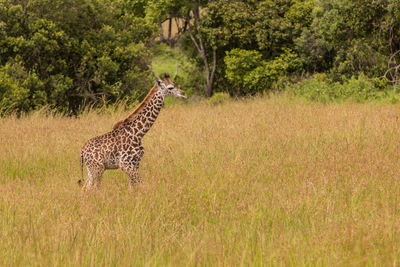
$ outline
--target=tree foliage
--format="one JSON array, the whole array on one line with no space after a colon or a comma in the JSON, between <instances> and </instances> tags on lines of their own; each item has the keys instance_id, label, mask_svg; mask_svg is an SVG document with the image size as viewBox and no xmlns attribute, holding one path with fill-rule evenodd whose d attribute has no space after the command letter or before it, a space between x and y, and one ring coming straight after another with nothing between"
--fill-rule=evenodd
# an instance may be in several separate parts
<instances>
[{"instance_id":1,"label":"tree foliage","mask_svg":"<svg viewBox=\"0 0 400 267\"><path fill-rule=\"evenodd\" d=\"M302 62L296 53L289 49L283 49L283 53L269 61L263 60L261 52L239 49L233 49L225 55L226 77L234 86L238 94L244 93L246 94L260 92L264 91L267 88L271 88L282 83L282 78L287 76L291 73L300 70L302 66Z\"/></svg>"},{"instance_id":2,"label":"tree foliage","mask_svg":"<svg viewBox=\"0 0 400 267\"><path fill-rule=\"evenodd\" d=\"M95 103L102 97L106 97L110 101L131 96L136 97L141 94L148 82L148 74L145 67L150 55L147 45L155 30L155 26L144 18L144 12L138 7L141 1L133 1L57 0L38 0L16 1L2 0L0 4L0 62L2 66L1 72L4 78L21 87L19 91L13 93L18 96L13 105L17 111L26 111L37 108L44 104L65 112L75 112L84 104ZM3 90L0 94L0 104L4 108L9 109L7 93Z\"/></svg>"},{"instance_id":3,"label":"tree foliage","mask_svg":"<svg viewBox=\"0 0 400 267\"><path fill-rule=\"evenodd\" d=\"M294 39L300 36L302 28L310 25L310 19L302 18L304 14L312 11L312 5L307 2L306 6L293 1L253 1L249 0L237 1L220 0L208 3L203 16L196 30L202 36L209 56L212 50L216 50L216 61L218 66L215 90L220 91L227 91L232 94L242 95L248 93L253 93L269 89L279 79L276 75L284 76L300 69L298 68L290 69L276 63L279 56L283 57L290 51L295 51ZM246 60L251 66L240 70L241 66L246 64ZM257 57L256 64L251 64L253 55ZM227 86L225 76L230 84ZM298 7L298 11L292 7Z\"/></svg>"},{"instance_id":4,"label":"tree foliage","mask_svg":"<svg viewBox=\"0 0 400 267\"><path fill-rule=\"evenodd\" d=\"M359 0L355 1L345 0L281 0L277 1L267 0L259 1L245 0L239 1L217 0L207 4L205 15L198 29L203 34L207 49L217 49L217 59L218 65L216 90L221 91L229 91L232 87L231 94L253 93L259 90L263 91L276 87L276 83L271 81L321 72L325 72L334 80L342 82L352 77L362 74L374 78L385 78L391 83L398 83L400 79L399 67L400 63L400 2L395 0L373 1ZM298 67L282 68L276 68L266 67L265 62L273 62L280 57L284 58L289 52L296 57L289 59ZM250 68L239 69L244 60L248 60L249 65L254 60L249 58L244 51L249 51L262 58ZM235 66L234 58L238 59L237 49L241 49L242 62ZM252 86L244 80L254 81L258 86ZM222 81L225 77L229 80L229 85ZM236 74L232 76L233 67Z\"/></svg>"},{"instance_id":5,"label":"tree foliage","mask_svg":"<svg viewBox=\"0 0 400 267\"><path fill-rule=\"evenodd\" d=\"M83 105L98 103L103 97L110 102L125 98L135 101L146 92L151 77L145 67L152 57L151 46L159 33L157 24L167 19L181 19L185 24L178 31L181 49L203 70L204 84L198 85L197 92L210 96L215 92L227 92L234 96L279 89L285 84L322 72L333 82L345 83L360 76L385 81L380 83L397 85L400 81L400 2L396 0L379 0L375 1L359 0L212 0L161 0L157 1L139 0L0 0L0 114L10 111L23 112L49 105L53 108L65 112L78 112Z\"/></svg>"}]
</instances>

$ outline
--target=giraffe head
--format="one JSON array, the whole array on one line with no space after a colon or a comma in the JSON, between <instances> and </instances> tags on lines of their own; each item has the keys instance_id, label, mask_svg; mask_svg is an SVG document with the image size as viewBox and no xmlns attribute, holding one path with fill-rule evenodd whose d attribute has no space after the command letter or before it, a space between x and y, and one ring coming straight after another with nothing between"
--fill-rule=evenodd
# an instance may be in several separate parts
<instances>
[{"instance_id":1,"label":"giraffe head","mask_svg":"<svg viewBox=\"0 0 400 267\"><path fill-rule=\"evenodd\" d=\"M186 94L172 82L172 81L169 74L167 73L161 74L165 81L157 80L157 85L161 91L162 89L164 94L166 96L171 96L179 98L183 98L186 99Z\"/></svg>"},{"instance_id":2,"label":"giraffe head","mask_svg":"<svg viewBox=\"0 0 400 267\"><path fill-rule=\"evenodd\" d=\"M153 74L156 78L156 84L159 90L163 91L164 96L171 96L179 98L183 98L185 99L187 98L185 93L173 83L168 73L164 73L162 76L164 79L164 81L159 77L153 69L151 65L148 65L149 69L151 70ZM176 77L180 65L178 65L176 71L174 78Z\"/></svg>"}]
</instances>

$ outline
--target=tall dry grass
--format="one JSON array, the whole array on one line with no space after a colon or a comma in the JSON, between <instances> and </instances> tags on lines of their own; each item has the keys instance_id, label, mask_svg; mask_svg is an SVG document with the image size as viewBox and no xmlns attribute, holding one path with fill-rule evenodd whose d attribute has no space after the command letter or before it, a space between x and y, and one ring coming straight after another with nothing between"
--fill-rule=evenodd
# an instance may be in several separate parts
<instances>
[{"instance_id":1,"label":"tall dry grass","mask_svg":"<svg viewBox=\"0 0 400 267\"><path fill-rule=\"evenodd\" d=\"M47 117L38 113L20 119L12 118L0 119L0 265L89 265L93 266L112 265L179 266L196 265L340 265L400 265L400 148L399 105L359 104L313 104L273 97L232 102L213 107L204 104L192 105L176 105L163 110L155 125L144 139L145 155L139 169L145 183L134 193L128 192L128 178L119 170L105 172L101 190L86 196L75 183L80 176L79 163L79 149L87 139L110 130L114 122L128 114L123 112L99 115L91 111L78 119L61 117Z\"/></svg>"}]
</instances>

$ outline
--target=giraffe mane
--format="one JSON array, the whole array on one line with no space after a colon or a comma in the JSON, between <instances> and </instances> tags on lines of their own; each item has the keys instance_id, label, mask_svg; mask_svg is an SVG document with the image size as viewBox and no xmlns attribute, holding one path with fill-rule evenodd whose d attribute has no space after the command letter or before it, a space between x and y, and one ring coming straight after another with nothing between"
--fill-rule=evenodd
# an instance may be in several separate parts
<instances>
[{"instance_id":1,"label":"giraffe mane","mask_svg":"<svg viewBox=\"0 0 400 267\"><path fill-rule=\"evenodd\" d=\"M156 93L158 89L157 85L154 85L142 102L140 103L130 115L124 119L119 121L113 126L113 130L114 130L126 122L130 121L131 120L141 112L144 107L152 98Z\"/></svg>"}]
</instances>

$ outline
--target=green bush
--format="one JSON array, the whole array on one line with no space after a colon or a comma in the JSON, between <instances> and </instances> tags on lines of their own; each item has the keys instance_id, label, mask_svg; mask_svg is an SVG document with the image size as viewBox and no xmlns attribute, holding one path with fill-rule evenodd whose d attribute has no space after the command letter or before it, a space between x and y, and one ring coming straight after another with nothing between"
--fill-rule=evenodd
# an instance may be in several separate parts
<instances>
[{"instance_id":1,"label":"green bush","mask_svg":"<svg viewBox=\"0 0 400 267\"><path fill-rule=\"evenodd\" d=\"M230 99L230 98L229 94L221 92L217 92L219 93L215 93L211 98L210 97L207 101L210 105L215 106L223 103Z\"/></svg>"},{"instance_id":2,"label":"green bush","mask_svg":"<svg viewBox=\"0 0 400 267\"><path fill-rule=\"evenodd\" d=\"M47 104L47 97L43 90L44 90L44 85L35 72L29 74L20 63L14 63L12 64L7 64L0 68L0 116L10 113L15 113L19 114L22 112L26 112L34 109L38 109Z\"/></svg>"},{"instance_id":3,"label":"green bush","mask_svg":"<svg viewBox=\"0 0 400 267\"><path fill-rule=\"evenodd\" d=\"M17 112L26 111L29 109L29 90L20 86L18 82L7 73L4 68L0 70L0 115L2 115L15 111Z\"/></svg>"},{"instance_id":4,"label":"green bush","mask_svg":"<svg viewBox=\"0 0 400 267\"><path fill-rule=\"evenodd\" d=\"M312 101L325 102L331 102L333 101L338 102L348 100L360 102L379 100L379 101L388 100L391 102L397 102L398 96L396 89L388 90L382 87L385 83L378 79L371 79L363 75L356 77L352 77L348 80L342 83L332 81L324 74L317 74L310 78L305 80L288 89L288 91Z\"/></svg>"},{"instance_id":5,"label":"green bush","mask_svg":"<svg viewBox=\"0 0 400 267\"><path fill-rule=\"evenodd\" d=\"M236 93L241 94L252 94L269 90L275 87L279 87L283 80L287 79L288 75L300 69L302 64L296 53L289 49L283 49L283 53L272 60L268 61L263 60L260 52L256 51L251 51L240 49L234 49L227 53L224 59L226 66L226 78L237 88Z\"/></svg>"}]
</instances>

